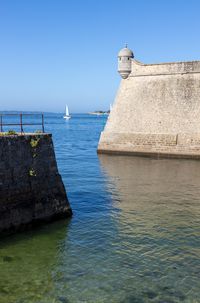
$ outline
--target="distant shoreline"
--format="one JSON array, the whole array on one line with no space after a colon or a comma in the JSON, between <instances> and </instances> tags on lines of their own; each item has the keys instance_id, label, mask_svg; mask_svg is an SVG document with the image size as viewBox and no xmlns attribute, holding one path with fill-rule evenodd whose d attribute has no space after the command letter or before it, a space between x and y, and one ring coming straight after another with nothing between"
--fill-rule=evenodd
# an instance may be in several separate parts
<instances>
[{"instance_id":1,"label":"distant shoreline","mask_svg":"<svg viewBox=\"0 0 200 303\"><path fill-rule=\"evenodd\" d=\"M110 111L97 111L93 112L88 112L89 115L98 115L96 116L103 115L109 115Z\"/></svg>"}]
</instances>

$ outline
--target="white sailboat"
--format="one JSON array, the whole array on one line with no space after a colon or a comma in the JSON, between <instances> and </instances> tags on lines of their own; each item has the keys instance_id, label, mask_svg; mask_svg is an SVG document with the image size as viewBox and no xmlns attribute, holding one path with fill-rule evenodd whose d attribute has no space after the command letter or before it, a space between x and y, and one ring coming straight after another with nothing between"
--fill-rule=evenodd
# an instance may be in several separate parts
<instances>
[{"instance_id":1,"label":"white sailboat","mask_svg":"<svg viewBox=\"0 0 200 303\"><path fill-rule=\"evenodd\" d=\"M66 109L65 114L63 118L67 120L68 120L72 117L69 115L69 110L67 105L66 104Z\"/></svg>"},{"instance_id":2,"label":"white sailboat","mask_svg":"<svg viewBox=\"0 0 200 303\"><path fill-rule=\"evenodd\" d=\"M110 104L110 113L112 110L112 104Z\"/></svg>"}]
</instances>

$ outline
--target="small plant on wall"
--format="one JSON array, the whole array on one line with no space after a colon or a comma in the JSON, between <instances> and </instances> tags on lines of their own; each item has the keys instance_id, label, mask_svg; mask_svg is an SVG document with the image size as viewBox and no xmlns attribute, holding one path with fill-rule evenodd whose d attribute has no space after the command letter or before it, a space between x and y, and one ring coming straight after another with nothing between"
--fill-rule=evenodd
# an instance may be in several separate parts
<instances>
[{"instance_id":1,"label":"small plant on wall","mask_svg":"<svg viewBox=\"0 0 200 303\"><path fill-rule=\"evenodd\" d=\"M30 141L30 144L32 148L36 148L38 146L40 139L41 138L34 138L36 139L32 138Z\"/></svg>"},{"instance_id":2,"label":"small plant on wall","mask_svg":"<svg viewBox=\"0 0 200 303\"><path fill-rule=\"evenodd\" d=\"M18 135L16 131L12 130L10 130L4 133L5 136L10 135Z\"/></svg>"},{"instance_id":3,"label":"small plant on wall","mask_svg":"<svg viewBox=\"0 0 200 303\"><path fill-rule=\"evenodd\" d=\"M37 149L40 141L40 137L38 136L33 137L35 138L31 138L30 143L30 145L32 149L32 157L33 159L37 157L38 153L37 155ZM29 176L34 177L37 175L35 170L32 167L29 171Z\"/></svg>"},{"instance_id":4,"label":"small plant on wall","mask_svg":"<svg viewBox=\"0 0 200 303\"><path fill-rule=\"evenodd\" d=\"M31 139L30 142L30 144L32 148L32 156L34 159L37 155L37 148L40 141L40 139L37 135L36 137Z\"/></svg>"},{"instance_id":5,"label":"small plant on wall","mask_svg":"<svg viewBox=\"0 0 200 303\"><path fill-rule=\"evenodd\" d=\"M29 171L29 176L33 177L37 176L36 172L32 167Z\"/></svg>"}]
</instances>

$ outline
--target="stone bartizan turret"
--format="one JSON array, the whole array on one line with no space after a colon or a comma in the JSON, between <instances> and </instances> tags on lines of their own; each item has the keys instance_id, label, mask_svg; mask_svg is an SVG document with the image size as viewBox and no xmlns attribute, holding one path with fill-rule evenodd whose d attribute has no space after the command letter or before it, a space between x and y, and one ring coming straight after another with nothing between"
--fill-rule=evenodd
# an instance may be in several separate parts
<instances>
[{"instance_id":1,"label":"stone bartizan turret","mask_svg":"<svg viewBox=\"0 0 200 303\"><path fill-rule=\"evenodd\" d=\"M120 50L119 54L118 55L118 71L122 78L125 79L128 77L131 72L131 59L134 58L133 52L128 47L127 49L127 44L126 47Z\"/></svg>"}]
</instances>

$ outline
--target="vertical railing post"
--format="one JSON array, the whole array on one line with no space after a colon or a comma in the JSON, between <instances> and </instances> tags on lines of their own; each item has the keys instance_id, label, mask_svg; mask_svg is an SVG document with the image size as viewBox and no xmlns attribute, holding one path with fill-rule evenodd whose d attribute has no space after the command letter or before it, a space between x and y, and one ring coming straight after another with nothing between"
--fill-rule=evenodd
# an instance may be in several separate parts
<instances>
[{"instance_id":1,"label":"vertical railing post","mask_svg":"<svg viewBox=\"0 0 200 303\"><path fill-rule=\"evenodd\" d=\"M23 133L23 124L22 117L22 113L20 113L20 122L21 134Z\"/></svg>"},{"instance_id":2,"label":"vertical railing post","mask_svg":"<svg viewBox=\"0 0 200 303\"><path fill-rule=\"evenodd\" d=\"M44 114L42 114L42 128L43 134L45 132L44 127Z\"/></svg>"},{"instance_id":3,"label":"vertical railing post","mask_svg":"<svg viewBox=\"0 0 200 303\"><path fill-rule=\"evenodd\" d=\"M3 117L1 113L1 132L3 132Z\"/></svg>"}]
</instances>

